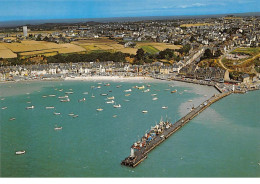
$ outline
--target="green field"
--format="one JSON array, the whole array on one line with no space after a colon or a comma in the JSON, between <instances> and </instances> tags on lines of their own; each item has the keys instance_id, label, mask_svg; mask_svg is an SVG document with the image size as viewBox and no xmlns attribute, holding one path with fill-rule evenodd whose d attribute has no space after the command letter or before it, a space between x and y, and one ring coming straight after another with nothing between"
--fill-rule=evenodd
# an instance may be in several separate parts
<instances>
[{"instance_id":1,"label":"green field","mask_svg":"<svg viewBox=\"0 0 260 184\"><path fill-rule=\"evenodd\" d=\"M150 53L151 54L155 54L159 52L159 50L154 47L149 45L144 45L146 46L141 46L142 49L146 52Z\"/></svg>"},{"instance_id":2,"label":"green field","mask_svg":"<svg viewBox=\"0 0 260 184\"><path fill-rule=\"evenodd\" d=\"M250 48L252 47L248 48L238 48L233 51L232 54L238 53L245 54L252 56L254 56L260 53L260 47Z\"/></svg>"}]
</instances>

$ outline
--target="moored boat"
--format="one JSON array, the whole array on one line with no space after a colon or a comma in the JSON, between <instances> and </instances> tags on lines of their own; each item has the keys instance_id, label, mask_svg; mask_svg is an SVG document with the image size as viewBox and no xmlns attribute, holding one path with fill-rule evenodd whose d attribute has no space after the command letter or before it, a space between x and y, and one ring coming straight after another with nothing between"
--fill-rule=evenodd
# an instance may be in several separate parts
<instances>
[{"instance_id":1,"label":"moored boat","mask_svg":"<svg viewBox=\"0 0 260 184\"><path fill-rule=\"evenodd\" d=\"M63 128L61 127L55 127L54 130L61 130Z\"/></svg>"},{"instance_id":2,"label":"moored boat","mask_svg":"<svg viewBox=\"0 0 260 184\"><path fill-rule=\"evenodd\" d=\"M175 90L171 91L171 93L176 93L177 91L178 90Z\"/></svg>"},{"instance_id":3,"label":"moored boat","mask_svg":"<svg viewBox=\"0 0 260 184\"><path fill-rule=\"evenodd\" d=\"M30 107L26 107L26 109L34 109L34 106L28 106Z\"/></svg>"},{"instance_id":4,"label":"moored boat","mask_svg":"<svg viewBox=\"0 0 260 184\"><path fill-rule=\"evenodd\" d=\"M101 108L97 108L99 109L95 109L99 112L103 111L103 109Z\"/></svg>"},{"instance_id":5,"label":"moored boat","mask_svg":"<svg viewBox=\"0 0 260 184\"><path fill-rule=\"evenodd\" d=\"M22 151L16 151L15 154L17 155L21 155L26 153L26 151L24 150L20 150Z\"/></svg>"},{"instance_id":6,"label":"moored boat","mask_svg":"<svg viewBox=\"0 0 260 184\"><path fill-rule=\"evenodd\" d=\"M113 105L114 108L121 108L121 105L119 104L117 105Z\"/></svg>"},{"instance_id":7,"label":"moored boat","mask_svg":"<svg viewBox=\"0 0 260 184\"><path fill-rule=\"evenodd\" d=\"M142 113L148 113L148 111L147 110L143 110Z\"/></svg>"}]
</instances>

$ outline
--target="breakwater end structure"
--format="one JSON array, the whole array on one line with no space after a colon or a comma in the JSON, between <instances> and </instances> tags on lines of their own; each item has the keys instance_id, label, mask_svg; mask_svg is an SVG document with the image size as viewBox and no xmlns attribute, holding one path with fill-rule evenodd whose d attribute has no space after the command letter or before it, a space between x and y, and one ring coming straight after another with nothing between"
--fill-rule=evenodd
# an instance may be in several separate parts
<instances>
[{"instance_id":1,"label":"breakwater end structure","mask_svg":"<svg viewBox=\"0 0 260 184\"><path fill-rule=\"evenodd\" d=\"M143 160L147 158L148 153L160 144L177 131L204 110L212 104L225 97L231 94L233 92L223 92L225 93L216 94L212 96L212 97L205 101L197 107L192 109L189 113L177 121L173 124L171 124L168 122L160 122L161 126L164 130L162 132L158 131L154 134L155 135L148 138L146 134L143 138L143 139L147 140L142 143L143 142L139 142L139 144L135 143L131 148L131 152L129 157L125 158L121 163L121 165L123 165L131 167L135 167L140 164Z\"/></svg>"}]
</instances>

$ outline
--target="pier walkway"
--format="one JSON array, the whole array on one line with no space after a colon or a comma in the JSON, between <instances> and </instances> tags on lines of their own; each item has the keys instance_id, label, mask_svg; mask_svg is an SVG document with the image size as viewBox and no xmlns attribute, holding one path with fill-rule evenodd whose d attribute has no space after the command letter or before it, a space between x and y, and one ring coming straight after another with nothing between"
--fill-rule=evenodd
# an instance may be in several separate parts
<instances>
[{"instance_id":1,"label":"pier walkway","mask_svg":"<svg viewBox=\"0 0 260 184\"><path fill-rule=\"evenodd\" d=\"M130 166L131 167L135 167L139 164L146 158L147 158L148 153L161 143L167 139L167 138L173 134L191 120L208 107L212 104L225 97L231 94L233 92L224 92L213 96L209 99L205 101L197 107L192 109L193 110L173 124L167 129L150 141L145 147L141 147L141 148L134 151L134 156L131 156L131 155L121 162L122 165Z\"/></svg>"}]
</instances>

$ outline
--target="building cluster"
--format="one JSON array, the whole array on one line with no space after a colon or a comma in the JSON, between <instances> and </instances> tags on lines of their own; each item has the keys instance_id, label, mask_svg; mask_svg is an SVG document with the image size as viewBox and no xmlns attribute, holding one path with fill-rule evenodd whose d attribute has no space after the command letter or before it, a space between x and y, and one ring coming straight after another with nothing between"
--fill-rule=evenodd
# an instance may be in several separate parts
<instances>
[{"instance_id":1,"label":"building cluster","mask_svg":"<svg viewBox=\"0 0 260 184\"><path fill-rule=\"evenodd\" d=\"M0 69L0 81L8 81L31 80L38 79L55 78L59 78L81 76L91 76L95 75L106 76L152 76L158 74L169 74L174 73L172 66L166 66L159 62L151 64L137 65L132 65L128 63L121 63L110 61L106 62L100 62L78 63L74 64L68 63L60 63L40 65L25 65L2 67Z\"/></svg>"}]
</instances>

